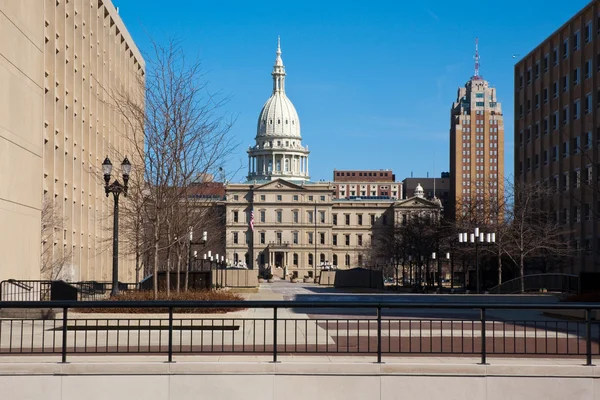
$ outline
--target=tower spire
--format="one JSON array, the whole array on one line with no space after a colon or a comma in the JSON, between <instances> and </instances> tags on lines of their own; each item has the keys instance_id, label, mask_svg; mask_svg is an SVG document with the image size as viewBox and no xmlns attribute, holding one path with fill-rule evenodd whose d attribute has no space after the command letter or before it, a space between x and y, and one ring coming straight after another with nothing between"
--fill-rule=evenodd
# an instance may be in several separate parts
<instances>
[{"instance_id":1,"label":"tower spire","mask_svg":"<svg viewBox=\"0 0 600 400\"><path fill-rule=\"evenodd\" d=\"M285 79L285 68L282 60L281 55L280 37L278 35L277 45L276 58L272 73L273 79L273 93L281 92L284 93L285 91L284 83Z\"/></svg>"},{"instance_id":2,"label":"tower spire","mask_svg":"<svg viewBox=\"0 0 600 400\"><path fill-rule=\"evenodd\" d=\"M474 79L478 79L480 78L479 71L480 63L480 59L478 51L478 39L476 36L475 41L475 57L474 55L475 63Z\"/></svg>"}]
</instances>

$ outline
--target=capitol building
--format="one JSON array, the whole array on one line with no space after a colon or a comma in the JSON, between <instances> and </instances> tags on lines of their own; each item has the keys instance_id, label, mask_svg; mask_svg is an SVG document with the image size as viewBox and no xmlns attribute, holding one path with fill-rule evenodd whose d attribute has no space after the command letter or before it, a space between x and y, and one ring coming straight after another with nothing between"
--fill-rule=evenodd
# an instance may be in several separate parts
<instances>
[{"instance_id":1,"label":"capitol building","mask_svg":"<svg viewBox=\"0 0 600 400\"><path fill-rule=\"evenodd\" d=\"M365 196L341 196L335 182L312 181L309 172L309 149L302 142L300 118L293 104L286 94L286 73L279 42L271 75L273 80L272 92L259 114L255 144L247 149L249 159L247 181L243 183L229 183L225 186L226 258L233 264L243 263L250 268L272 272L277 275L296 272L300 276L313 276L315 270L325 267L349 268L372 265L379 261L371 249L378 236L390 231L412 214L428 214L434 221L441 217L441 204L438 199L425 199L422 189L417 188L414 198L403 199L400 193L401 187L390 186L388 195Z\"/></svg>"}]
</instances>

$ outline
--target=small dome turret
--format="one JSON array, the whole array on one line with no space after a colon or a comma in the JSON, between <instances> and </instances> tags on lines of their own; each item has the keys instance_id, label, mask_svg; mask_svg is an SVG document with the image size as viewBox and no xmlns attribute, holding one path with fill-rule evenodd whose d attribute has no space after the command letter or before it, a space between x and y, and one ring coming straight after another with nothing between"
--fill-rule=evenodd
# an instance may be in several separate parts
<instances>
[{"instance_id":1,"label":"small dome turret","mask_svg":"<svg viewBox=\"0 0 600 400\"><path fill-rule=\"evenodd\" d=\"M415 187L414 196L421 198L424 198L424 191L420 183L418 183L416 189Z\"/></svg>"}]
</instances>

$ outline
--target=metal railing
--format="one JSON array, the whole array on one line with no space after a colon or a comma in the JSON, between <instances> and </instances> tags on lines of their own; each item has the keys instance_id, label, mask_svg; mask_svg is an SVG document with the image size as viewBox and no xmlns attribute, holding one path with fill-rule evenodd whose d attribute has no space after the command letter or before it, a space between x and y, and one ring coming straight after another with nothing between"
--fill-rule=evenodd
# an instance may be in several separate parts
<instances>
[{"instance_id":1,"label":"metal railing","mask_svg":"<svg viewBox=\"0 0 600 400\"><path fill-rule=\"evenodd\" d=\"M72 282L45 280L22 280L8 279L0 282L0 301L50 301L52 298L53 283L61 282L63 286L71 287L77 291L77 300L82 301L88 301L101 300L109 296L112 288L112 282L85 281L79 282ZM138 285L134 283L123 283L119 282L119 291L129 291L138 289Z\"/></svg>"},{"instance_id":2,"label":"metal railing","mask_svg":"<svg viewBox=\"0 0 600 400\"><path fill-rule=\"evenodd\" d=\"M544 289L548 291L568 293L577 293L579 288L579 276L559 273L551 273L547 274L537 274L527 275L507 281L493 288L489 289L489 293L498 294L509 294L520 293L523 287L525 292L537 292Z\"/></svg>"},{"instance_id":3,"label":"metal railing","mask_svg":"<svg viewBox=\"0 0 600 400\"><path fill-rule=\"evenodd\" d=\"M59 354L63 363L69 355L94 354L165 354L170 363L175 355L190 354L270 354L274 363L280 354L371 354L380 364L384 355L474 355L485 365L489 355L554 356L585 357L586 365L592 365L592 357L599 354L600 324L593 319L593 311L600 309L600 304L579 303L533 304L425 303L312 301L158 301L154 302L96 301L90 302L0 302L0 308L49 308L62 311L62 316L55 320L13 319L0 319L0 356L10 354ZM581 321L516 318L524 310L559 310L580 311L584 317ZM191 308L200 309L266 309L261 317L178 314ZM89 311L112 309L127 309L131 314L104 314L101 318L80 312L82 307ZM514 319L501 319L490 314L499 310L513 310ZM163 310L163 314L149 315L143 311L150 308ZM282 311L292 309L299 313L292 312L282 315ZM426 318L433 312L436 318Z\"/></svg>"}]
</instances>

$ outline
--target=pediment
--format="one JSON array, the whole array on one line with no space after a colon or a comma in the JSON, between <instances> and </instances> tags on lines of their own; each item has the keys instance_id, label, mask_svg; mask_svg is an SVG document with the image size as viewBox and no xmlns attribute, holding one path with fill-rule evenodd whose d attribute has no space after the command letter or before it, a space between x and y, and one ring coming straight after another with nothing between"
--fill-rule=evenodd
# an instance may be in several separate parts
<instances>
[{"instance_id":1,"label":"pediment","mask_svg":"<svg viewBox=\"0 0 600 400\"><path fill-rule=\"evenodd\" d=\"M420 209L425 208L432 208L436 209L440 208L440 205L432 201L422 198L416 196L408 199L399 200L394 203L394 207L405 208L416 208Z\"/></svg>"},{"instance_id":2,"label":"pediment","mask_svg":"<svg viewBox=\"0 0 600 400\"><path fill-rule=\"evenodd\" d=\"M281 179L276 180L259 185L254 188L254 191L290 191L307 190L304 186Z\"/></svg>"}]
</instances>

